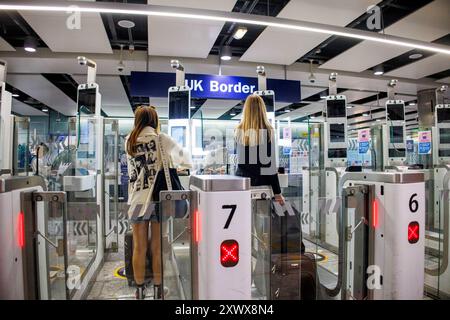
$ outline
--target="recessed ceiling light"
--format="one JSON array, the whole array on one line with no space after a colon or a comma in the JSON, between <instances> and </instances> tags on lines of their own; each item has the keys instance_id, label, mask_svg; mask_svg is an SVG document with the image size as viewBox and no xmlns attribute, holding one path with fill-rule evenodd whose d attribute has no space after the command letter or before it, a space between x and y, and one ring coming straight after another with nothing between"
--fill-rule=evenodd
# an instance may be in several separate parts
<instances>
[{"instance_id":1,"label":"recessed ceiling light","mask_svg":"<svg viewBox=\"0 0 450 320\"><path fill-rule=\"evenodd\" d=\"M220 55L221 60L227 61L231 60L232 56L232 52L231 47L226 45L227 46L223 46L221 52L221 57Z\"/></svg>"},{"instance_id":2,"label":"recessed ceiling light","mask_svg":"<svg viewBox=\"0 0 450 320\"><path fill-rule=\"evenodd\" d=\"M414 106L417 104L414 102L409 102L408 106Z\"/></svg>"},{"instance_id":3,"label":"recessed ceiling light","mask_svg":"<svg viewBox=\"0 0 450 320\"><path fill-rule=\"evenodd\" d=\"M311 120L312 119L317 118L313 115L310 115Z\"/></svg>"},{"instance_id":4,"label":"recessed ceiling light","mask_svg":"<svg viewBox=\"0 0 450 320\"><path fill-rule=\"evenodd\" d=\"M48 112L49 111L48 108L44 107L42 109L43 112Z\"/></svg>"},{"instance_id":5,"label":"recessed ceiling light","mask_svg":"<svg viewBox=\"0 0 450 320\"><path fill-rule=\"evenodd\" d=\"M363 113L362 116L364 117L368 117L369 115L369 113Z\"/></svg>"},{"instance_id":6,"label":"recessed ceiling light","mask_svg":"<svg viewBox=\"0 0 450 320\"><path fill-rule=\"evenodd\" d=\"M196 106L192 106L189 108L194 109L196 108Z\"/></svg>"},{"instance_id":7,"label":"recessed ceiling light","mask_svg":"<svg viewBox=\"0 0 450 320\"><path fill-rule=\"evenodd\" d=\"M24 50L28 52L32 53L36 52L37 48L37 42L35 38L31 36L29 36L25 38L24 45Z\"/></svg>"},{"instance_id":8,"label":"recessed ceiling light","mask_svg":"<svg viewBox=\"0 0 450 320\"><path fill-rule=\"evenodd\" d=\"M320 99L326 99L328 97L326 96L320 96Z\"/></svg>"},{"instance_id":9,"label":"recessed ceiling light","mask_svg":"<svg viewBox=\"0 0 450 320\"><path fill-rule=\"evenodd\" d=\"M17 97L21 96L19 94L15 93L13 93L12 96L13 97L17 98Z\"/></svg>"},{"instance_id":10,"label":"recessed ceiling light","mask_svg":"<svg viewBox=\"0 0 450 320\"><path fill-rule=\"evenodd\" d=\"M378 65L380 66L376 66L374 69L374 75L378 75L377 76L385 74L384 73L384 69L382 65Z\"/></svg>"},{"instance_id":11,"label":"recessed ceiling light","mask_svg":"<svg viewBox=\"0 0 450 320\"><path fill-rule=\"evenodd\" d=\"M236 116L236 112L232 112L231 111L230 116Z\"/></svg>"},{"instance_id":12,"label":"recessed ceiling light","mask_svg":"<svg viewBox=\"0 0 450 320\"><path fill-rule=\"evenodd\" d=\"M380 119L376 119L377 122L382 121Z\"/></svg>"},{"instance_id":13,"label":"recessed ceiling light","mask_svg":"<svg viewBox=\"0 0 450 320\"><path fill-rule=\"evenodd\" d=\"M118 23L119 26L123 28L130 29L135 27L135 23L133 21L127 20L120 20Z\"/></svg>"},{"instance_id":14,"label":"recessed ceiling light","mask_svg":"<svg viewBox=\"0 0 450 320\"><path fill-rule=\"evenodd\" d=\"M246 27L239 27L235 32L233 36L234 39L239 40L243 38L247 32L248 31Z\"/></svg>"},{"instance_id":15,"label":"recessed ceiling light","mask_svg":"<svg viewBox=\"0 0 450 320\"><path fill-rule=\"evenodd\" d=\"M292 111L289 109L285 109L284 112L287 113Z\"/></svg>"},{"instance_id":16,"label":"recessed ceiling light","mask_svg":"<svg viewBox=\"0 0 450 320\"><path fill-rule=\"evenodd\" d=\"M422 58L423 56L423 54L419 53L414 53L416 54L411 54L409 57L409 59L413 59L413 60Z\"/></svg>"},{"instance_id":17,"label":"recessed ceiling light","mask_svg":"<svg viewBox=\"0 0 450 320\"><path fill-rule=\"evenodd\" d=\"M349 105L347 105L347 109L350 109L354 106Z\"/></svg>"}]
</instances>

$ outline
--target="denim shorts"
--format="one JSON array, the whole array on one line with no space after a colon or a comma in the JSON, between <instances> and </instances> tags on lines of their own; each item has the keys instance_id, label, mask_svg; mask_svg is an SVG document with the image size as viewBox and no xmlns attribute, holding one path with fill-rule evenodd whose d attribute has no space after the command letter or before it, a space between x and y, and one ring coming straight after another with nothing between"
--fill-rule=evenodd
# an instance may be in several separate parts
<instances>
[{"instance_id":1,"label":"denim shorts","mask_svg":"<svg viewBox=\"0 0 450 320\"><path fill-rule=\"evenodd\" d=\"M128 219L131 224L147 222L159 222L161 221L160 216L159 203L155 203L154 205L154 209L146 210L150 212L146 212L143 216L133 217L128 217Z\"/></svg>"}]
</instances>

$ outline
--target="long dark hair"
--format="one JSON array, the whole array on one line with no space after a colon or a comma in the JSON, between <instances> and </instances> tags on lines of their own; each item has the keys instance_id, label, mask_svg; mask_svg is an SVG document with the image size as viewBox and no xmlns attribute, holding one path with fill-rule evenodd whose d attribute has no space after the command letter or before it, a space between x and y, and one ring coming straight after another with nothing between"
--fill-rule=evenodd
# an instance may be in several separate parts
<instances>
[{"instance_id":1,"label":"long dark hair","mask_svg":"<svg viewBox=\"0 0 450 320\"><path fill-rule=\"evenodd\" d=\"M154 106L149 106L151 107L145 106L141 106L136 109L135 114L135 118L133 130L131 132L128 139L126 148L128 155L134 156L136 152L136 146L137 140L140 134L145 127L149 126L156 130L157 133L159 133L159 118Z\"/></svg>"}]
</instances>

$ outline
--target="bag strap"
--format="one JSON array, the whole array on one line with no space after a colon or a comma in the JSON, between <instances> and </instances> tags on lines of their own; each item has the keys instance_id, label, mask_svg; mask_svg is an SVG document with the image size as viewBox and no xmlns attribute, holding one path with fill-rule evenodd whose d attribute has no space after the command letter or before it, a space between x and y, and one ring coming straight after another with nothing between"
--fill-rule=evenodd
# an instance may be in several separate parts
<instances>
[{"instance_id":1,"label":"bag strap","mask_svg":"<svg viewBox=\"0 0 450 320\"><path fill-rule=\"evenodd\" d=\"M172 191L172 185L170 175L168 160L167 155L163 146L162 143L161 135L159 133L158 136L158 145L161 156L161 160L163 165L163 169L166 181L168 191Z\"/></svg>"}]
</instances>

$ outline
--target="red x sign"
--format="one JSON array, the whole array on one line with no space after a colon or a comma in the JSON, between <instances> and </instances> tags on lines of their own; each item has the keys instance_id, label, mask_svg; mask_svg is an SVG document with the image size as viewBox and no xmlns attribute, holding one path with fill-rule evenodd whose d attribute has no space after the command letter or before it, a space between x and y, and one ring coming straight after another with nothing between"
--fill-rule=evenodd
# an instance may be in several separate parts
<instances>
[{"instance_id":1,"label":"red x sign","mask_svg":"<svg viewBox=\"0 0 450 320\"><path fill-rule=\"evenodd\" d=\"M419 223L416 221L412 221L414 222L409 223L408 228L408 239L409 243L414 243L418 242L419 238Z\"/></svg>"},{"instance_id":2,"label":"red x sign","mask_svg":"<svg viewBox=\"0 0 450 320\"><path fill-rule=\"evenodd\" d=\"M236 265L239 261L239 245L237 241L235 240L226 240L222 242L220 249L221 255L220 253L221 264L225 267L232 267Z\"/></svg>"}]
</instances>

